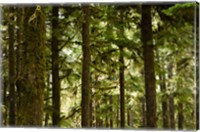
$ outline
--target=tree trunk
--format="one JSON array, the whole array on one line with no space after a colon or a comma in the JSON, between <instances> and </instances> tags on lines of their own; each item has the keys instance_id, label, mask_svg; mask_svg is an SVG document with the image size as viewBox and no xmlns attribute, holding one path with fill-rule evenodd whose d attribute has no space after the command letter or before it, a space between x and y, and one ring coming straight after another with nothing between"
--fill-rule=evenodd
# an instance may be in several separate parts
<instances>
[{"instance_id":1,"label":"tree trunk","mask_svg":"<svg viewBox=\"0 0 200 132\"><path fill-rule=\"evenodd\" d=\"M200 87L199 82L199 60L200 56L199 55L199 49L200 51L199 46L199 36L198 38L199 34L199 30L196 30L196 114L195 112L196 116L196 130L198 130L200 125L199 122L199 85ZM198 18L199 14L199 9L200 8L196 7L196 18ZM197 19L198 22L196 22L196 29L199 29L199 20Z\"/></svg>"},{"instance_id":2,"label":"tree trunk","mask_svg":"<svg viewBox=\"0 0 200 132\"><path fill-rule=\"evenodd\" d=\"M145 128L146 126L146 108L145 97L143 97L142 100L142 128Z\"/></svg>"},{"instance_id":3,"label":"tree trunk","mask_svg":"<svg viewBox=\"0 0 200 132\"><path fill-rule=\"evenodd\" d=\"M179 106L178 111L178 128L179 130L183 130L183 124L184 120L183 111L183 104L182 103L178 103L178 108Z\"/></svg>"},{"instance_id":4,"label":"tree trunk","mask_svg":"<svg viewBox=\"0 0 200 132\"><path fill-rule=\"evenodd\" d=\"M120 127L119 121L120 113L120 108L117 107L117 109L116 122L117 128ZM116 95L116 98L117 102L120 102L120 98L119 95Z\"/></svg>"},{"instance_id":5,"label":"tree trunk","mask_svg":"<svg viewBox=\"0 0 200 132\"><path fill-rule=\"evenodd\" d=\"M170 127L171 129L175 129L175 118L174 114L175 116L174 107L174 97L172 93L170 96L169 94L169 113L170 123ZM171 79L172 77L173 64L172 66L171 62L168 66L168 71L169 71L168 75L168 79ZM171 84L168 84L169 88Z\"/></svg>"},{"instance_id":6,"label":"tree trunk","mask_svg":"<svg viewBox=\"0 0 200 132\"><path fill-rule=\"evenodd\" d=\"M165 75L159 75L159 77L161 82L160 86L162 94L163 92L162 103L162 118L163 122L161 123L163 123L163 127L164 129L168 129L169 128L169 124L168 111L168 104L166 100L167 100L166 93L165 94L166 90L166 86Z\"/></svg>"},{"instance_id":7,"label":"tree trunk","mask_svg":"<svg viewBox=\"0 0 200 132\"><path fill-rule=\"evenodd\" d=\"M15 124L15 65L14 48L14 38L15 40L14 35L14 7L10 7L9 12L10 14L8 30L9 32L9 124L10 126L14 126Z\"/></svg>"},{"instance_id":8,"label":"tree trunk","mask_svg":"<svg viewBox=\"0 0 200 132\"><path fill-rule=\"evenodd\" d=\"M3 82L4 86L3 84L4 88L3 86L4 90L3 88L4 92L3 90L3 102L5 111L4 112L2 120L3 120L2 125L5 126L7 125L8 113L8 109L7 111L8 106L7 93L7 89L8 85L7 87L8 84L7 83L8 81L6 77L4 76Z\"/></svg>"},{"instance_id":9,"label":"tree trunk","mask_svg":"<svg viewBox=\"0 0 200 132\"><path fill-rule=\"evenodd\" d=\"M53 126L59 126L60 116L60 90L59 73L59 60L58 39L58 31L57 33L58 27L58 14L59 8L55 6L53 6L52 13L52 50L52 83L53 96L52 100L53 106L52 120Z\"/></svg>"},{"instance_id":10,"label":"tree trunk","mask_svg":"<svg viewBox=\"0 0 200 132\"><path fill-rule=\"evenodd\" d=\"M133 127L133 115L131 109L129 108L131 107L127 108L127 124L129 127Z\"/></svg>"},{"instance_id":11,"label":"tree trunk","mask_svg":"<svg viewBox=\"0 0 200 132\"><path fill-rule=\"evenodd\" d=\"M24 62L23 63L23 69L21 69L22 77L19 77L17 81L17 86L20 91L21 101L20 100L19 111L19 125L22 126L42 126L43 116L43 107L44 95L45 81L44 77L45 73L45 61L44 57L45 57L44 53L45 49L45 17L43 13L43 10L41 6L37 6L37 8L33 7L25 7L24 10L24 40L23 49L25 49L23 55Z\"/></svg>"},{"instance_id":12,"label":"tree trunk","mask_svg":"<svg viewBox=\"0 0 200 132\"><path fill-rule=\"evenodd\" d=\"M81 115L82 119L81 121L82 127L90 127L90 93L91 92L90 87L90 54L89 37L89 10L89 5L83 5L82 10L83 8L83 15L84 20L82 26L82 51L83 55L82 64L82 100L81 104L82 108Z\"/></svg>"},{"instance_id":13,"label":"tree trunk","mask_svg":"<svg viewBox=\"0 0 200 132\"><path fill-rule=\"evenodd\" d=\"M93 110L94 112L92 105L93 107L93 100L91 98L90 105L90 126L92 129L93 125Z\"/></svg>"},{"instance_id":14,"label":"tree trunk","mask_svg":"<svg viewBox=\"0 0 200 132\"><path fill-rule=\"evenodd\" d=\"M99 128L100 126L100 115L99 108L100 110L99 101L96 101L95 105L96 109L95 115L96 113L96 120L95 118L96 122L96 128Z\"/></svg>"},{"instance_id":15,"label":"tree trunk","mask_svg":"<svg viewBox=\"0 0 200 132\"><path fill-rule=\"evenodd\" d=\"M142 5L142 15L141 28L142 36L143 48L144 62L145 80L145 88L146 106L146 114L147 128L156 128L157 124L156 109L156 93L155 80L154 61L154 54L153 52L154 48L152 40L152 36L151 11L151 6L149 5Z\"/></svg>"},{"instance_id":16,"label":"tree trunk","mask_svg":"<svg viewBox=\"0 0 200 132\"><path fill-rule=\"evenodd\" d=\"M49 98L51 97L49 97L51 89L50 88L50 72L47 76L47 84L46 97L45 95L46 102L45 107L48 107L49 105ZM45 121L44 126L47 127L49 126L49 115L50 117L48 110L45 114Z\"/></svg>"},{"instance_id":17,"label":"tree trunk","mask_svg":"<svg viewBox=\"0 0 200 132\"><path fill-rule=\"evenodd\" d=\"M16 39L17 43L16 64L16 76L17 78L21 76L22 62L22 51L23 53L22 48L22 28L23 30L22 23L22 19L23 13L22 15L23 8L21 7L17 7L16 10L17 18L16 22L17 20L17 27L18 27L16 31ZM18 117L19 113L19 109L18 107L20 103L20 93L19 89L16 89L16 94L17 92L16 97L16 125L18 125L19 119Z\"/></svg>"},{"instance_id":18,"label":"tree trunk","mask_svg":"<svg viewBox=\"0 0 200 132\"><path fill-rule=\"evenodd\" d=\"M119 76L120 90L120 124L121 128L124 128L125 126L125 95L124 80L124 58L123 47L119 47L120 54L119 59L120 66L119 70L119 74L120 78Z\"/></svg>"},{"instance_id":19,"label":"tree trunk","mask_svg":"<svg viewBox=\"0 0 200 132\"><path fill-rule=\"evenodd\" d=\"M105 122L104 120L105 124L105 126L104 124L105 128L109 128L109 120L108 115L109 117L109 112L106 112L109 111L109 109L106 109L106 111L104 114L105 116ZM109 105L107 103L108 97L107 93L106 95L105 93L103 96L103 102L105 105L105 106Z\"/></svg>"},{"instance_id":20,"label":"tree trunk","mask_svg":"<svg viewBox=\"0 0 200 132\"><path fill-rule=\"evenodd\" d=\"M112 95L109 96L110 110L110 128L113 128L113 99Z\"/></svg>"},{"instance_id":21,"label":"tree trunk","mask_svg":"<svg viewBox=\"0 0 200 132\"><path fill-rule=\"evenodd\" d=\"M170 117L170 127L171 129L175 129L175 123L174 110L174 98L172 94L169 98L169 111L170 115L169 113Z\"/></svg>"}]
</instances>

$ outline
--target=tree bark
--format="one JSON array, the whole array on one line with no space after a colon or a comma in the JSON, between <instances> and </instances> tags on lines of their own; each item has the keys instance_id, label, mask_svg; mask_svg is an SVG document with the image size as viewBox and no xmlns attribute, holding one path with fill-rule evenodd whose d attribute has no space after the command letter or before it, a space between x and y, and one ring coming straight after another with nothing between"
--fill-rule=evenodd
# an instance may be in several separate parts
<instances>
[{"instance_id":1,"label":"tree bark","mask_svg":"<svg viewBox=\"0 0 200 132\"><path fill-rule=\"evenodd\" d=\"M120 127L120 121L119 123L120 113L120 108L117 107L117 111L116 115L117 113L116 118L116 122L117 128ZM117 102L120 102L120 95L116 95L116 98Z\"/></svg>"},{"instance_id":2,"label":"tree bark","mask_svg":"<svg viewBox=\"0 0 200 132\"><path fill-rule=\"evenodd\" d=\"M14 38L15 40L14 33L14 7L10 7L9 12L10 16L9 21L8 32L9 30L9 124L10 126L14 126L15 124L15 65L14 48Z\"/></svg>"},{"instance_id":3,"label":"tree bark","mask_svg":"<svg viewBox=\"0 0 200 132\"><path fill-rule=\"evenodd\" d=\"M95 112L96 116L95 121L96 119L96 125L95 123L97 129L98 128L100 127L100 115L99 108L100 110L99 101L96 101L95 105L96 111Z\"/></svg>"},{"instance_id":4,"label":"tree bark","mask_svg":"<svg viewBox=\"0 0 200 132\"><path fill-rule=\"evenodd\" d=\"M107 112L109 109L106 109L106 112L104 114L105 116L104 122L105 124L104 123L105 128L109 128L109 120L108 116L109 112ZM108 97L107 93L106 95L105 93L103 96L103 102L105 105L105 106L109 105L107 103Z\"/></svg>"},{"instance_id":5,"label":"tree bark","mask_svg":"<svg viewBox=\"0 0 200 132\"><path fill-rule=\"evenodd\" d=\"M23 22L24 30L24 39L23 50L24 48L23 57L23 69L21 69L22 76L18 78L17 82L16 83L17 86L20 91L20 95L19 95L21 100L19 106L19 125L22 126L42 126L43 118L43 107L44 95L45 81L44 77L45 73L45 52L44 54L45 48L45 17L43 13L43 10L41 6L37 6L37 8L35 7L25 7L24 10L24 24Z\"/></svg>"},{"instance_id":6,"label":"tree bark","mask_svg":"<svg viewBox=\"0 0 200 132\"><path fill-rule=\"evenodd\" d=\"M93 107L93 100L91 98L90 105L90 127L93 127L93 110L94 112Z\"/></svg>"},{"instance_id":7,"label":"tree bark","mask_svg":"<svg viewBox=\"0 0 200 132\"><path fill-rule=\"evenodd\" d=\"M90 16L89 11L90 13L89 6L90 5L83 5L82 9L83 11L84 20L82 26L82 51L83 55L82 64L82 100L81 104L82 108L81 115L82 119L81 120L82 127L90 127L90 97L91 99L90 91L91 93L90 86L90 52L89 35L89 20Z\"/></svg>"},{"instance_id":8,"label":"tree bark","mask_svg":"<svg viewBox=\"0 0 200 132\"><path fill-rule=\"evenodd\" d=\"M51 89L50 88L50 74L48 74L47 77L47 84L46 97L45 95L46 100L45 107L48 107L49 105L49 98L51 97L49 97ZM50 115L48 111L45 113L45 121L44 126L47 127L49 126L49 120L50 118L49 117Z\"/></svg>"},{"instance_id":9,"label":"tree bark","mask_svg":"<svg viewBox=\"0 0 200 132\"><path fill-rule=\"evenodd\" d=\"M52 83L53 95L52 99L53 107L52 120L53 126L59 126L60 116L60 89L59 72L59 55L58 44L59 46L58 39L58 31L57 33L58 27L58 16L59 8L55 6L53 6L52 13L52 48L51 46L52 54Z\"/></svg>"},{"instance_id":10,"label":"tree bark","mask_svg":"<svg viewBox=\"0 0 200 132\"><path fill-rule=\"evenodd\" d=\"M175 129L175 124L174 111L174 98L175 97L171 96L169 98L169 106L170 120L170 127L171 129Z\"/></svg>"},{"instance_id":11,"label":"tree bark","mask_svg":"<svg viewBox=\"0 0 200 132\"><path fill-rule=\"evenodd\" d=\"M195 112L196 116L196 130L198 130L200 125L199 122L199 85L200 87L199 82L199 57L200 59L199 53L199 49L200 51L199 46L199 36L198 38L199 34L199 30L196 30L196 114ZM199 14L199 9L197 6L196 9L196 18L198 18ZM196 29L199 29L199 20L197 19L198 22L196 22ZM198 5L197 3L196 7L197 5Z\"/></svg>"},{"instance_id":12,"label":"tree bark","mask_svg":"<svg viewBox=\"0 0 200 132\"><path fill-rule=\"evenodd\" d=\"M149 5L142 5L142 15L141 28L143 47L144 62L145 80L145 88L146 106L146 110L147 110L146 114L147 128L156 128L157 126L156 107L156 93L155 80L154 61L154 48L152 40L152 36L151 11L151 6Z\"/></svg>"},{"instance_id":13,"label":"tree bark","mask_svg":"<svg viewBox=\"0 0 200 132\"><path fill-rule=\"evenodd\" d=\"M184 114L183 116L183 104L179 102L178 105L179 109L178 107L178 128L179 130L183 130Z\"/></svg>"},{"instance_id":14,"label":"tree bark","mask_svg":"<svg viewBox=\"0 0 200 132\"><path fill-rule=\"evenodd\" d=\"M146 126L146 102L145 104L146 100L145 102L145 97L143 97L142 100L142 128L145 128Z\"/></svg>"},{"instance_id":15,"label":"tree bark","mask_svg":"<svg viewBox=\"0 0 200 132\"><path fill-rule=\"evenodd\" d=\"M166 93L165 94L166 90L166 82L165 75L159 75L159 77L161 82L160 86L162 94L163 92L162 103L162 118L163 122L161 123L163 123L163 127L164 129L168 129L169 128L169 124L168 111L168 104L166 100L167 100Z\"/></svg>"},{"instance_id":16,"label":"tree bark","mask_svg":"<svg viewBox=\"0 0 200 132\"><path fill-rule=\"evenodd\" d=\"M131 109L132 108L127 108L127 124L129 127L133 127L133 115Z\"/></svg>"},{"instance_id":17,"label":"tree bark","mask_svg":"<svg viewBox=\"0 0 200 132\"><path fill-rule=\"evenodd\" d=\"M17 43L16 64L16 78L20 77L21 76L22 76L21 72L23 67L22 66L23 59L22 57L23 51L22 46L23 48L22 44L23 46L22 39L22 34L23 28L22 24L23 22L22 18L23 14L23 7L18 7L16 8L17 16L17 27L18 27L16 31L16 39ZM17 95L16 93L16 124L17 126L20 119L19 118L20 113L19 115L19 105L21 100L20 97L20 91L17 87L16 91Z\"/></svg>"},{"instance_id":18,"label":"tree bark","mask_svg":"<svg viewBox=\"0 0 200 132\"><path fill-rule=\"evenodd\" d=\"M174 95L172 94L170 95L169 96L169 113L170 123L170 127L171 129L175 129L175 118L174 114L175 116L174 107ZM169 71L168 75L168 79L171 79L172 77L172 73L173 65L170 63L168 66L168 71ZM172 84L167 85L169 86Z\"/></svg>"},{"instance_id":19,"label":"tree bark","mask_svg":"<svg viewBox=\"0 0 200 132\"><path fill-rule=\"evenodd\" d=\"M120 66L119 70L119 74L120 78L119 76L120 91L120 124L121 128L124 128L125 126L125 95L124 80L124 58L123 47L119 47L120 54L119 59Z\"/></svg>"},{"instance_id":20,"label":"tree bark","mask_svg":"<svg viewBox=\"0 0 200 132\"><path fill-rule=\"evenodd\" d=\"M4 86L3 84L4 88L3 91L4 89L3 94L3 102L5 109L4 107L5 110L3 116L2 120L3 118L2 125L6 126L7 125L8 113L8 109L7 111L8 105L7 93L8 89L7 91L8 87L7 85L9 85L7 83L8 81L6 77L4 76L3 82Z\"/></svg>"},{"instance_id":21,"label":"tree bark","mask_svg":"<svg viewBox=\"0 0 200 132\"><path fill-rule=\"evenodd\" d=\"M109 96L110 110L110 128L113 128L113 99L112 95Z\"/></svg>"}]
</instances>

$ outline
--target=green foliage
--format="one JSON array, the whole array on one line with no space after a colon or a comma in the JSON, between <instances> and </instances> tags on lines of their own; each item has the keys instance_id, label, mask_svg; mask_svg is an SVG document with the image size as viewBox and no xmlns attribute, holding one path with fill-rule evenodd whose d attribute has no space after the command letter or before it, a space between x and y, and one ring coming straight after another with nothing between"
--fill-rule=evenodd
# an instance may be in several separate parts
<instances>
[{"instance_id":1,"label":"green foliage","mask_svg":"<svg viewBox=\"0 0 200 132\"><path fill-rule=\"evenodd\" d=\"M142 103L145 95L144 84L144 68L143 49L141 41L141 5L117 5L91 4L90 9L91 10L90 23L91 74L92 100L93 115L94 117L93 122L96 123L96 118L104 121L103 127L105 127L105 120L113 119L114 128L119 127L119 102L119 47L124 47L125 79L125 96L126 108L130 108L133 118L133 126L128 127L136 129L142 127L142 116L143 118ZM189 119L184 121L184 129L194 129L194 118L192 117L194 102L194 92L193 94L194 79L193 75L194 69L194 55L193 42L194 36L193 32L194 14L194 2L189 3L181 3L168 6L162 9L162 13L170 19L164 19L158 11L156 6L153 7L152 21L155 62L156 81L157 103L158 128L162 128L162 112L161 101L168 101L168 96L174 94L175 109L176 115L178 108L178 102L183 102L183 115ZM80 4L71 4L69 5L59 5L59 19L58 28L55 32L59 41L59 59L57 60L59 64L59 77L61 84L61 110L60 125L64 128L81 128L81 114L81 82L82 60L82 38L81 34L83 18ZM53 110L51 103L52 94L51 67L51 38L52 30L51 26L52 14L50 13L52 5L44 7L45 14L40 14L40 9L36 8L35 12L28 20L34 31L39 30L42 25L34 26L41 18L46 17L46 30L41 37L46 36L45 46L47 47L45 56L46 62L46 71L45 78L46 82L45 97L45 114L51 115ZM4 7L4 16L3 23L0 27L3 34L2 40L3 58L3 70L2 74L7 84L8 72L8 36L7 26L9 22L8 16L17 14L9 14L8 10ZM163 81L159 79L159 75L166 77L166 91L161 91L160 85ZM112 96L113 100L112 104L110 104L109 96ZM49 126L53 125L49 118ZM109 113L112 107L113 112ZM38 55L39 51L34 54ZM43 47L39 47L41 51Z\"/></svg>"}]
</instances>

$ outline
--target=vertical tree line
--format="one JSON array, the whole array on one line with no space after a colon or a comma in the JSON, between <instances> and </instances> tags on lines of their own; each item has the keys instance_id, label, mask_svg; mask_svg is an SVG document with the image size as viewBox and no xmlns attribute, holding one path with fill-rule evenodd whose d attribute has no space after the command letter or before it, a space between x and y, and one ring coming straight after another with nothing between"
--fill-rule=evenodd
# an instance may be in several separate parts
<instances>
[{"instance_id":1,"label":"vertical tree line","mask_svg":"<svg viewBox=\"0 0 200 132\"><path fill-rule=\"evenodd\" d=\"M43 127L41 126L72 128L128 128L186 130L197 129L199 120L198 106L199 102L194 100L194 95L199 99L199 93L194 93L193 84L199 85L192 76L195 69L193 67L194 62L198 63L199 55L196 50L196 61L193 57L194 53L192 44L195 34L193 34L194 25L194 3L189 3L177 3L162 5L144 3L133 5L109 5L84 3L80 4L70 4L42 6L38 5L29 6L25 5L21 6L3 5L3 19L1 24L2 40L2 55L3 59L2 64L3 69L2 76L4 85L3 90L3 124L11 126L24 126ZM199 70L197 64L196 69L197 79ZM196 105L196 110L191 108Z\"/></svg>"},{"instance_id":2,"label":"vertical tree line","mask_svg":"<svg viewBox=\"0 0 200 132\"><path fill-rule=\"evenodd\" d=\"M9 123L11 126L15 125L15 65L14 48L14 42L15 38L14 33L14 7L10 7L10 11L9 9L11 16L10 14L9 22L10 20L9 26L9 30L8 28L9 32L9 100L10 98L9 103L10 101L9 108Z\"/></svg>"},{"instance_id":3,"label":"vertical tree line","mask_svg":"<svg viewBox=\"0 0 200 132\"><path fill-rule=\"evenodd\" d=\"M141 32L142 33L141 35L143 46L144 63L145 81L145 89L146 107L146 114L147 128L156 128L157 117L156 116L156 93L155 80L154 61L154 53L153 51L154 49L152 37L152 25L151 10L151 6L149 5L142 5L142 9Z\"/></svg>"},{"instance_id":4,"label":"vertical tree line","mask_svg":"<svg viewBox=\"0 0 200 132\"><path fill-rule=\"evenodd\" d=\"M90 54L90 48L89 25L90 12L89 5L84 5L82 6L83 16L82 33L82 51L83 55L82 62L82 96L81 107L82 105L81 112L81 121L82 127L90 127L90 107L91 96L90 79L90 59L91 61Z\"/></svg>"},{"instance_id":5,"label":"vertical tree line","mask_svg":"<svg viewBox=\"0 0 200 132\"><path fill-rule=\"evenodd\" d=\"M52 99L53 105L53 113L52 120L53 126L59 126L60 114L60 90L59 73L59 62L58 64L59 57L59 53L58 44L59 46L58 39L58 33L57 35L58 27L58 16L59 8L57 7L53 7L52 10L52 41L52 83L53 95Z\"/></svg>"}]
</instances>

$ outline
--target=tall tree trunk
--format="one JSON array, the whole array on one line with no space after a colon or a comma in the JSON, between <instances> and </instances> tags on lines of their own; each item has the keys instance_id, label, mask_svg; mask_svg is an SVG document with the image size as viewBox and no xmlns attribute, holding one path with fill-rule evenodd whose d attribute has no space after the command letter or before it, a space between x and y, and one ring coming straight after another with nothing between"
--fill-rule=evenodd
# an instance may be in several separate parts
<instances>
[{"instance_id":1,"label":"tall tree trunk","mask_svg":"<svg viewBox=\"0 0 200 132\"><path fill-rule=\"evenodd\" d=\"M95 124L97 129L98 128L100 127L100 114L99 110L100 108L98 99L95 104L96 112L95 110L96 117L95 121L96 119L96 124Z\"/></svg>"},{"instance_id":2,"label":"tall tree trunk","mask_svg":"<svg viewBox=\"0 0 200 132\"><path fill-rule=\"evenodd\" d=\"M179 109L178 107L178 128L179 130L183 130L183 124L184 120L183 111L183 104L179 102L178 105Z\"/></svg>"},{"instance_id":3,"label":"tall tree trunk","mask_svg":"<svg viewBox=\"0 0 200 132\"><path fill-rule=\"evenodd\" d=\"M43 13L43 10L41 6L37 6L37 8L35 7L25 7L24 10L24 40L23 49L25 49L23 54L24 62L22 68L23 66L22 72L21 70L22 76L23 77L19 77L16 83L18 88L21 92L20 93L21 99L19 108L20 110L19 114L20 118L19 123L20 126L42 126L43 116L43 107L44 95L45 81L44 77L45 73L45 53L44 55L45 47L45 17Z\"/></svg>"},{"instance_id":4,"label":"tall tree trunk","mask_svg":"<svg viewBox=\"0 0 200 132\"><path fill-rule=\"evenodd\" d=\"M143 97L142 100L142 127L145 128L146 126L146 102L145 104L146 100L145 102L145 97Z\"/></svg>"},{"instance_id":5,"label":"tall tree trunk","mask_svg":"<svg viewBox=\"0 0 200 132\"><path fill-rule=\"evenodd\" d=\"M120 108L117 107L116 123L118 129L119 126L120 127L119 119L120 117ZM120 102L120 95L116 95L116 98L117 102Z\"/></svg>"},{"instance_id":6,"label":"tall tree trunk","mask_svg":"<svg viewBox=\"0 0 200 132\"><path fill-rule=\"evenodd\" d=\"M46 97L46 102L45 107L48 107L49 105L49 98L51 97L49 97L51 89L50 88L50 72L47 76L47 85L46 94L45 99ZM48 110L45 114L45 121L44 126L47 127L49 126L49 115L50 117Z\"/></svg>"},{"instance_id":7,"label":"tall tree trunk","mask_svg":"<svg viewBox=\"0 0 200 132\"><path fill-rule=\"evenodd\" d=\"M169 94L169 113L170 123L170 127L171 129L175 129L175 114L174 110L175 112L174 107L174 99L173 92L170 96ZM168 79L171 79L172 77L173 64L172 66L171 62L168 66L168 71L169 71L168 75ZM171 85L173 84L168 84L169 88L170 86Z\"/></svg>"},{"instance_id":8,"label":"tall tree trunk","mask_svg":"<svg viewBox=\"0 0 200 132\"><path fill-rule=\"evenodd\" d=\"M196 30L197 29L199 29L199 20L197 19L197 22L195 22L196 26L196 29L195 29L196 31L196 114L195 112L196 118L196 130L198 130L200 125L199 122L199 85L200 87L199 82L199 57L200 59L199 53L199 49L200 51L199 46L199 36L198 38L199 34L199 30ZM196 4L196 19L197 17L198 19L199 13L199 7L197 7L197 5L199 5L200 4Z\"/></svg>"},{"instance_id":9,"label":"tall tree trunk","mask_svg":"<svg viewBox=\"0 0 200 132\"><path fill-rule=\"evenodd\" d=\"M169 108L170 122L170 127L171 129L175 129L175 123L174 110L174 98L172 94L169 98Z\"/></svg>"},{"instance_id":10,"label":"tall tree trunk","mask_svg":"<svg viewBox=\"0 0 200 132\"><path fill-rule=\"evenodd\" d=\"M4 87L3 91L4 89L3 94L3 102L5 111L4 112L2 120L3 120L2 125L5 126L7 125L8 113L8 109L7 111L8 106L7 93L8 85L7 87L8 84L7 83L8 81L6 77L4 75L3 82L3 89Z\"/></svg>"},{"instance_id":11,"label":"tall tree trunk","mask_svg":"<svg viewBox=\"0 0 200 132\"><path fill-rule=\"evenodd\" d=\"M124 80L124 58L123 47L119 47L120 56L119 57L120 66L119 70L119 74L120 78L119 76L120 91L120 124L121 128L124 128L125 126L125 95Z\"/></svg>"},{"instance_id":12,"label":"tall tree trunk","mask_svg":"<svg viewBox=\"0 0 200 132\"><path fill-rule=\"evenodd\" d=\"M108 116L109 112L106 112L110 109L107 109L105 113L104 111L105 118L105 122L104 120L105 124L105 126L104 124L105 128L109 128L109 120ZM103 102L107 107L108 103L107 105L108 96L109 95L105 94L103 96Z\"/></svg>"},{"instance_id":13,"label":"tall tree trunk","mask_svg":"<svg viewBox=\"0 0 200 132\"><path fill-rule=\"evenodd\" d=\"M90 86L90 54L89 37L89 20L90 16L89 11L90 13L89 6L90 5L83 5L82 10L83 8L83 15L84 20L82 26L82 51L83 55L82 66L82 100L81 104L82 108L81 115L82 119L81 120L82 127L90 127L90 97L91 99L90 91L91 93Z\"/></svg>"},{"instance_id":14,"label":"tall tree trunk","mask_svg":"<svg viewBox=\"0 0 200 132\"><path fill-rule=\"evenodd\" d=\"M146 114L147 128L156 128L157 126L156 107L156 93L155 80L154 61L154 51L153 53L154 48L152 40L152 36L151 11L151 6L149 5L142 5L142 15L141 28L142 36L143 48L144 62L145 80L145 88L146 106L146 110L147 110Z\"/></svg>"},{"instance_id":15,"label":"tall tree trunk","mask_svg":"<svg viewBox=\"0 0 200 132\"><path fill-rule=\"evenodd\" d=\"M23 8L21 7L17 7L16 10L17 18L16 22L17 20L17 27L18 27L16 31L16 38L17 44L16 59L16 78L21 76L21 73L20 72L22 68L22 57L21 59L22 55L22 28L23 30L22 23L22 17L23 13L22 15L23 11L22 13L23 9L22 11ZM16 94L17 92L16 97L16 125L18 125L18 121L19 121L18 117L19 113L19 108L18 108L20 101L20 93L19 89L16 89Z\"/></svg>"},{"instance_id":16,"label":"tall tree trunk","mask_svg":"<svg viewBox=\"0 0 200 132\"><path fill-rule=\"evenodd\" d=\"M92 105L93 107L93 100L91 98L90 105L90 127L94 126L93 125L93 110L94 112Z\"/></svg>"},{"instance_id":17,"label":"tall tree trunk","mask_svg":"<svg viewBox=\"0 0 200 132\"><path fill-rule=\"evenodd\" d=\"M162 61L160 58L159 54L159 50L156 50L157 56L158 59L160 64L159 65L160 72L159 72L160 88L160 89L162 93L162 98L161 96L162 104L161 102L162 108L162 125L163 129L168 129L169 127L169 118L168 113L169 115L168 110L168 105L167 98L168 100L166 93L166 77L164 71L164 70L161 65Z\"/></svg>"},{"instance_id":18,"label":"tall tree trunk","mask_svg":"<svg viewBox=\"0 0 200 132\"><path fill-rule=\"evenodd\" d=\"M60 116L60 89L59 72L59 60L58 39L58 31L57 33L58 27L58 14L59 8L55 6L53 6L52 11L52 50L52 82L53 96L52 100L53 106L52 120L53 126L59 126Z\"/></svg>"},{"instance_id":19,"label":"tall tree trunk","mask_svg":"<svg viewBox=\"0 0 200 132\"><path fill-rule=\"evenodd\" d=\"M130 107L128 107L127 110L127 124L129 127L133 127L133 115Z\"/></svg>"},{"instance_id":20,"label":"tall tree trunk","mask_svg":"<svg viewBox=\"0 0 200 132\"><path fill-rule=\"evenodd\" d=\"M161 81L160 86L161 90L163 94L162 101L162 117L163 123L162 121L163 125L164 130L165 129L169 128L169 124L168 111L168 104L166 100L167 100L166 93L165 94L166 90L166 82L165 75L159 75L160 81Z\"/></svg>"},{"instance_id":21,"label":"tall tree trunk","mask_svg":"<svg viewBox=\"0 0 200 132\"><path fill-rule=\"evenodd\" d=\"M15 65L14 48L14 7L10 7L9 12L10 13L8 32L9 30L9 104L10 102L9 107L9 125L14 126L15 124Z\"/></svg>"},{"instance_id":22,"label":"tall tree trunk","mask_svg":"<svg viewBox=\"0 0 200 132\"><path fill-rule=\"evenodd\" d=\"M109 96L110 110L110 128L113 128L113 99L112 95Z\"/></svg>"}]
</instances>

